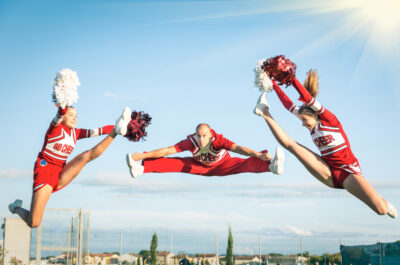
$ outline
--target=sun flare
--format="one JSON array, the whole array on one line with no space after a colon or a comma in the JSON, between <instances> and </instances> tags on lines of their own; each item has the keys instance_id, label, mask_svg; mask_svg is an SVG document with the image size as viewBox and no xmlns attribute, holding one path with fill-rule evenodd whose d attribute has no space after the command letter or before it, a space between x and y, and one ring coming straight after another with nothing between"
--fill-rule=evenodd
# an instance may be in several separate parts
<instances>
[{"instance_id":1,"label":"sun flare","mask_svg":"<svg viewBox=\"0 0 400 265\"><path fill-rule=\"evenodd\" d=\"M388 31L391 33L395 33L393 31L399 28L400 22L400 0L362 0L364 1L359 1L361 14L365 17L370 24L380 30Z\"/></svg>"}]
</instances>

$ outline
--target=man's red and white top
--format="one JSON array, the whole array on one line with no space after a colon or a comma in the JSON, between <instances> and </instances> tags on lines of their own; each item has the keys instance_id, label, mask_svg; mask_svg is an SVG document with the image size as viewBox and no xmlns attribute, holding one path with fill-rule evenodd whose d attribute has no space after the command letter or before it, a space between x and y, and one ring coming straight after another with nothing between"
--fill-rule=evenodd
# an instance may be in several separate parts
<instances>
[{"instance_id":1,"label":"man's red and white top","mask_svg":"<svg viewBox=\"0 0 400 265\"><path fill-rule=\"evenodd\" d=\"M315 144L319 150L323 159L331 165L354 165L358 167L358 163L357 159L351 151L350 144L341 124L336 116L319 103L296 78L292 83L292 84L300 94L299 100L311 107L318 115L319 119L316 126L311 132L311 136ZM285 108L297 116L299 108L293 103L273 80L273 87Z\"/></svg>"},{"instance_id":2,"label":"man's red and white top","mask_svg":"<svg viewBox=\"0 0 400 265\"><path fill-rule=\"evenodd\" d=\"M115 126L111 125L108 125L101 128L93 129L71 129L66 126L61 122L67 110L59 108L58 112L52 121L47 131L45 136L45 140L41 151L38 155L38 158L43 159L50 163L57 165L63 166L65 163L68 157L72 152L75 146L77 140L84 138L92 137L104 134L109 134Z\"/></svg>"},{"instance_id":3,"label":"man's red and white top","mask_svg":"<svg viewBox=\"0 0 400 265\"><path fill-rule=\"evenodd\" d=\"M212 137L210 143L202 149L197 138L195 134L188 135L186 139L181 141L174 146L177 152L189 151L192 152L193 157L196 161L208 166L211 166L221 161L225 156L229 155L228 151L229 151L234 143L226 138L221 134L217 134L212 128L211 131Z\"/></svg>"}]
</instances>

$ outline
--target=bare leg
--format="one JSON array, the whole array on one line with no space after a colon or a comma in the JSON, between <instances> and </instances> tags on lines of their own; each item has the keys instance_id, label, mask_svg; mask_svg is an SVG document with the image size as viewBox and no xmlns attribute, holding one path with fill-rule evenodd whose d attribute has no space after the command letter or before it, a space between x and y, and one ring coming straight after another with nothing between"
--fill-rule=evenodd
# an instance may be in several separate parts
<instances>
[{"instance_id":1,"label":"bare leg","mask_svg":"<svg viewBox=\"0 0 400 265\"><path fill-rule=\"evenodd\" d=\"M343 183L344 188L350 193L362 201L378 214L380 215L384 215L388 213L388 204L385 199L384 199L379 195L368 181L363 177L359 175L355 174L350 174Z\"/></svg>"},{"instance_id":2,"label":"bare leg","mask_svg":"<svg viewBox=\"0 0 400 265\"><path fill-rule=\"evenodd\" d=\"M286 132L278 125L269 112L268 107L264 111L263 116L276 140L286 149L296 156L297 158L313 176L326 185L330 187L334 187L332 180L331 172L327 164L322 160L320 156L298 143L288 136Z\"/></svg>"},{"instance_id":3,"label":"bare leg","mask_svg":"<svg viewBox=\"0 0 400 265\"><path fill-rule=\"evenodd\" d=\"M60 175L59 183L56 189L59 189L68 184L75 178L87 163L95 159L103 153L108 147L112 142L117 135L114 129L108 136L101 141L101 142L91 149L84 152L76 156L76 157L66 164Z\"/></svg>"},{"instance_id":4,"label":"bare leg","mask_svg":"<svg viewBox=\"0 0 400 265\"><path fill-rule=\"evenodd\" d=\"M31 206L30 211L27 210L21 207L16 208L15 211L27 224L29 227L34 228L38 227L40 224L44 213L45 207L52 193L53 189L50 185L46 185L39 190L33 193L31 202Z\"/></svg>"}]
</instances>

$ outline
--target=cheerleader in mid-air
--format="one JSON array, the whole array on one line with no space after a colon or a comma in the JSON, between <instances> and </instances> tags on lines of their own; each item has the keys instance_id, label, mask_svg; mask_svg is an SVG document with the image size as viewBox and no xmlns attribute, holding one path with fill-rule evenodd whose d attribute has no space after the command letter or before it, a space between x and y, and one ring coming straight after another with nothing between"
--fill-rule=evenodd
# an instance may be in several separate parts
<instances>
[{"instance_id":1,"label":"cheerleader in mid-air","mask_svg":"<svg viewBox=\"0 0 400 265\"><path fill-rule=\"evenodd\" d=\"M351 151L350 144L341 124L335 115L321 105L315 98L318 93L318 77L316 71L310 70L307 74L304 86L294 77L296 66L283 56L278 56L259 63L257 73L266 75L260 78L260 74L256 82L260 83L260 80L270 84L265 86L271 87L275 91L285 108L298 117L302 122L303 126L308 129L314 142L320 151L320 155L317 154L290 138L282 128L277 123L270 114L266 96L266 91L261 95L255 108L254 113L263 117L267 123L271 131L280 144L294 155L314 177L329 187L334 188L345 189L366 204L379 215L388 215L393 218L396 218L398 214L396 208L379 195L372 186L363 176L357 159ZM305 103L300 107L297 107L280 88L274 79L283 84L294 86L300 95L300 100ZM268 76L272 78L272 80L268 80Z\"/></svg>"},{"instance_id":2,"label":"cheerleader in mid-air","mask_svg":"<svg viewBox=\"0 0 400 265\"><path fill-rule=\"evenodd\" d=\"M275 174L282 174L283 170L284 154L282 148L277 148L275 155L273 160L267 151L258 152L246 147L241 146L236 144L222 135L217 133L206 123L201 123L196 128L195 133L188 135L187 138L172 146L142 153L127 154L126 159L131 175L134 178L144 173L160 173L177 172L208 176L224 176L248 172L256 173L267 172L271 172ZM182 151L191 151L192 157L165 157ZM237 157L231 157L228 150L243 155L250 157L246 159ZM142 164L138 163L139 160L142 160Z\"/></svg>"},{"instance_id":3,"label":"cheerleader in mid-air","mask_svg":"<svg viewBox=\"0 0 400 265\"><path fill-rule=\"evenodd\" d=\"M13 213L17 214L32 228L39 226L43 216L45 208L51 194L63 188L71 182L79 173L87 163L95 159L104 152L115 138L117 134L127 136L129 130L132 136L132 122L130 109L126 106L115 126L111 125L105 126L101 128L91 130L83 129L76 129L77 115L76 109L70 105L77 100L77 87L79 83L76 73L68 69L64 69L57 74L54 88L53 99L59 107L56 115L50 124L45 136L45 140L42 149L38 155L34 168L33 194L29 210L22 208L22 201L18 199L9 205L9 210ZM77 140L84 138L97 136L107 134L109 135L93 148L78 155L70 161L66 163L68 157L74 149Z\"/></svg>"}]
</instances>

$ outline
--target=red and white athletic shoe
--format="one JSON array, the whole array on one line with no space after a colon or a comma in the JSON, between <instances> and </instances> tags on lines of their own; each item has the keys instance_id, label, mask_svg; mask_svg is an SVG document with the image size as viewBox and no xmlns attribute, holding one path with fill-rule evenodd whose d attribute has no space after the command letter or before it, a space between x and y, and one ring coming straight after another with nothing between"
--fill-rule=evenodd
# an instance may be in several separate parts
<instances>
[{"instance_id":1,"label":"red and white athletic shoe","mask_svg":"<svg viewBox=\"0 0 400 265\"><path fill-rule=\"evenodd\" d=\"M131 111L129 107L125 107L123 112L117 122L115 126L115 130L117 134L122 135L126 135L128 125L131 120Z\"/></svg>"},{"instance_id":2,"label":"red and white athletic shoe","mask_svg":"<svg viewBox=\"0 0 400 265\"><path fill-rule=\"evenodd\" d=\"M270 171L275 174L281 175L283 173L284 169L284 152L282 148L278 147L277 146L276 151L274 157L269 167Z\"/></svg>"},{"instance_id":3,"label":"red and white athletic shoe","mask_svg":"<svg viewBox=\"0 0 400 265\"><path fill-rule=\"evenodd\" d=\"M22 205L22 200L18 199L16 199L13 203L9 204L9 211L14 214L16 213L15 211L17 207L21 207Z\"/></svg>"},{"instance_id":4,"label":"red and white athletic shoe","mask_svg":"<svg viewBox=\"0 0 400 265\"><path fill-rule=\"evenodd\" d=\"M398 217L398 213L396 208L390 203L388 201L388 211L387 215L388 215L393 218L397 218Z\"/></svg>"},{"instance_id":5,"label":"red and white athletic shoe","mask_svg":"<svg viewBox=\"0 0 400 265\"><path fill-rule=\"evenodd\" d=\"M257 115L262 116L263 114L264 109L270 107L268 106L267 97L267 92L263 92L258 99L257 104L253 111L253 113Z\"/></svg>"},{"instance_id":6,"label":"red and white athletic shoe","mask_svg":"<svg viewBox=\"0 0 400 265\"><path fill-rule=\"evenodd\" d=\"M144 166L143 166L139 163L133 160L131 154L128 153L126 156L126 161L130 171L132 178L135 178L143 174L144 170Z\"/></svg>"}]
</instances>

